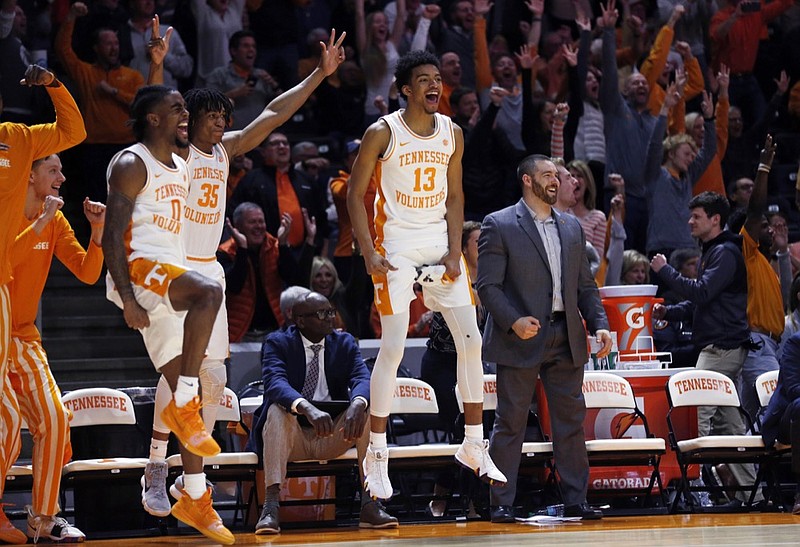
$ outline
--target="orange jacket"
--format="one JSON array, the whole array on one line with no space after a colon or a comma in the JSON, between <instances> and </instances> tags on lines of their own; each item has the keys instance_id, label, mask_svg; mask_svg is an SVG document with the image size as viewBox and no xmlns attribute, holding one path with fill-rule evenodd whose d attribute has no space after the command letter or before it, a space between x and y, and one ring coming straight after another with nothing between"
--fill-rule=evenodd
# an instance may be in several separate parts
<instances>
[{"instance_id":1,"label":"orange jacket","mask_svg":"<svg viewBox=\"0 0 800 547\"><path fill-rule=\"evenodd\" d=\"M88 134L87 143L125 144L134 142L133 134L127 123L130 118L129 108L138 89L144 85L144 79L138 71L125 66L120 66L109 71L105 70L96 64L89 64L79 59L71 45L75 21L68 18L62 25L56 37L55 49L63 65L80 90L81 100L86 119L86 125ZM119 90L115 97L97 91L98 84L104 80Z\"/></svg>"},{"instance_id":2,"label":"orange jacket","mask_svg":"<svg viewBox=\"0 0 800 547\"><path fill-rule=\"evenodd\" d=\"M725 155L728 142L728 116L730 105L729 100L725 99L718 100L715 112L716 119L715 123L717 140L717 152L706 170L697 182L693 188L693 195L697 195L705 191L712 191L720 194L724 196L727 195L721 164L721 160Z\"/></svg>"},{"instance_id":3,"label":"orange jacket","mask_svg":"<svg viewBox=\"0 0 800 547\"><path fill-rule=\"evenodd\" d=\"M37 315L39 303L54 254L80 281L89 284L95 284L100 276L103 263L103 251L94 242L90 242L87 252L77 240L69 223L60 210L53 219L38 236L31 227L33 222L23 216L19 233L12 248L12 257L13 279L9 286L12 305L12 336L26 341L40 341L41 337L34 323Z\"/></svg>"},{"instance_id":4,"label":"orange jacket","mask_svg":"<svg viewBox=\"0 0 800 547\"><path fill-rule=\"evenodd\" d=\"M350 173L340 170L338 176L332 178L329 183L334 204L337 212L339 231L338 241L334 253L334 257L345 257L352 256L354 240L351 221L346 202ZM376 236L374 225L374 206L377 189L373 178L371 178L364 196L364 203L367 214L369 227L372 240L374 241Z\"/></svg>"},{"instance_id":5,"label":"orange jacket","mask_svg":"<svg viewBox=\"0 0 800 547\"><path fill-rule=\"evenodd\" d=\"M640 70L647 80L650 90L648 109L653 116L658 116L665 99L666 92L657 82L664 69L674 37L674 30L665 25L660 31L647 58L643 63ZM689 101L701 93L704 88L704 81L701 68L696 58L692 57L685 67L687 75L687 82L684 94L684 100ZM669 112L668 126L673 133L678 117L674 109Z\"/></svg>"},{"instance_id":6,"label":"orange jacket","mask_svg":"<svg viewBox=\"0 0 800 547\"><path fill-rule=\"evenodd\" d=\"M226 292L226 307L228 315L229 339L231 343L239 342L248 331L255 313L256 291L255 271L248 259L248 275L242 290L237 294ZM280 295L282 291L283 285L278 269L279 244L277 238L267 233L259 255L261 280L271 309L279 325L283 325L284 321L280 309ZM226 253L231 259L235 260L237 249L236 241L232 238L219 246L219 251Z\"/></svg>"},{"instance_id":7,"label":"orange jacket","mask_svg":"<svg viewBox=\"0 0 800 547\"><path fill-rule=\"evenodd\" d=\"M63 84L58 87L46 87L56 111L56 122L31 126L13 123L0 123L0 143L8 144L8 149L0 151L0 209L4 218L0 225L0 286L6 285L11 279L10 251L18 232L19 224L9 219L17 219L23 211L31 166L34 160L62 151L76 145L86 138L86 132L81 114L73 98Z\"/></svg>"}]
</instances>

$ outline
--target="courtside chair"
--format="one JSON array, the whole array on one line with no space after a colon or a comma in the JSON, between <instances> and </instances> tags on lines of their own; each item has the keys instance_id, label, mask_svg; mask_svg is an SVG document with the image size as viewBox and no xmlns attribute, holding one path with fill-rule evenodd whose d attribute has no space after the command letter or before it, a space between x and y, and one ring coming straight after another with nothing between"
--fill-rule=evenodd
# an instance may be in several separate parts
<instances>
[{"instance_id":1,"label":"courtside chair","mask_svg":"<svg viewBox=\"0 0 800 547\"><path fill-rule=\"evenodd\" d=\"M598 409L602 412L616 412L615 416L609 421L611 425L608 438L591 439L586 441L586 446L590 467L604 467L647 466L652 470L648 484L643 489L645 496L642 500L643 507L650 498L654 486L658 486L661 497L662 507L666 505L659 467L661 457L666 451L666 441L652 434L645 416L638 407L632 388L627 379L614 374L603 372L585 372L582 391L587 409ZM644 438L624 437L633 424L641 424L644 430Z\"/></svg>"},{"instance_id":2,"label":"courtside chair","mask_svg":"<svg viewBox=\"0 0 800 547\"><path fill-rule=\"evenodd\" d=\"M459 446L441 442L430 442L430 439L437 440L432 429L438 425L438 404L435 391L431 385L420 379L401 377L397 378L388 424L387 437L389 444L389 469L393 476L393 481L400 490L400 495L406 510L410 514L414 514L416 501L423 501L426 506L432 495L432 480L424 480L425 484L430 483L430 488L420 487L426 473L432 469L455 465L454 456ZM395 429L392 425L399 418L405 425L403 434L422 432L423 441L419 444L409 444L397 447L397 435L392 434Z\"/></svg>"},{"instance_id":3,"label":"courtside chair","mask_svg":"<svg viewBox=\"0 0 800 547\"><path fill-rule=\"evenodd\" d=\"M760 428L763 415L776 388L779 374L779 370L774 370L760 374L755 381L755 388L759 402L759 410L756 419L756 425L760 432Z\"/></svg>"},{"instance_id":4,"label":"courtside chair","mask_svg":"<svg viewBox=\"0 0 800 547\"><path fill-rule=\"evenodd\" d=\"M213 457L204 458L204 470L207 479L221 488L226 481L235 485L233 508L234 510L232 526L236 525L241 510L242 520L246 522L256 497L255 481L258 464L258 456L253 452L244 451L238 452L228 452L224 451ZM230 388L226 387L221 398L219 410L216 419L217 423L234 424L239 424L241 420L240 402L237 396ZM171 476L177 477L183 471L181 455L175 454L167 457L167 462ZM243 483L250 484L248 499L244 500L244 493ZM215 506L221 509L230 507L230 504L215 502Z\"/></svg>"},{"instance_id":5,"label":"courtside chair","mask_svg":"<svg viewBox=\"0 0 800 547\"><path fill-rule=\"evenodd\" d=\"M786 457L791 455L792 446L777 442L773 448L773 461L770 466L771 473L770 477L774 485L774 499L783 502L783 498L781 495L782 489L794 495L796 484L791 474L790 470L786 470L781 466L782 460ZM779 370L774 370L763 373L756 378L755 385L760 407L758 412L757 421L759 428L764 414L773 394L777 387L777 383L779 374ZM786 476L791 477L785 484L779 479Z\"/></svg>"},{"instance_id":6,"label":"courtside chair","mask_svg":"<svg viewBox=\"0 0 800 547\"><path fill-rule=\"evenodd\" d=\"M741 407L735 383L723 374L708 370L693 369L680 372L670 377L666 385L667 395L670 408L667 415L670 444L676 455L681 474L680 484L671 508L672 512L676 511L680 496L692 510L696 509L691 492L695 490L707 490L692 487L689 482L688 471L689 466L695 464L746 463L758 464L759 469L753 486L741 486L737 489L752 491L747 505L751 504L769 465L772 454L772 450L765 447L760 435L711 435L685 439L678 439L673 426L672 414L676 409L704 406L725 406L735 408L741 416L747 431L752 432L753 426L751 418Z\"/></svg>"},{"instance_id":7,"label":"courtside chair","mask_svg":"<svg viewBox=\"0 0 800 547\"><path fill-rule=\"evenodd\" d=\"M147 462L146 458L136 457L139 436L136 426L136 419L132 399L125 393L116 389L96 387L70 391L62 396L63 403L72 413L70 432L74 459L63 467L62 474L62 507L66 513L74 512L75 525L85 532L100 531L117 532L121 529L141 530L145 514L138 500L141 488L139 482ZM71 511L66 506L66 490L73 490L74 506Z\"/></svg>"}]
</instances>

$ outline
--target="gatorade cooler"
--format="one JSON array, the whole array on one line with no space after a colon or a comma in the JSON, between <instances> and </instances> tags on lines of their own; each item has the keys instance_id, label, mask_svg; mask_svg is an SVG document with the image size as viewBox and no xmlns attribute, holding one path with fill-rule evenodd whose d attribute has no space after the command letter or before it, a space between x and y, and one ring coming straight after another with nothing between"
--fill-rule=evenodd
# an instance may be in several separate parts
<instances>
[{"instance_id":1,"label":"gatorade cooler","mask_svg":"<svg viewBox=\"0 0 800 547\"><path fill-rule=\"evenodd\" d=\"M607 286L599 289L602 302L606 312L611 330L617 332L619 352L625 354L636 350L636 339L641 336L652 337L652 314L653 306L657 303L662 303L663 299L654 297L657 291L657 285L623 285L621 286Z\"/></svg>"}]
</instances>

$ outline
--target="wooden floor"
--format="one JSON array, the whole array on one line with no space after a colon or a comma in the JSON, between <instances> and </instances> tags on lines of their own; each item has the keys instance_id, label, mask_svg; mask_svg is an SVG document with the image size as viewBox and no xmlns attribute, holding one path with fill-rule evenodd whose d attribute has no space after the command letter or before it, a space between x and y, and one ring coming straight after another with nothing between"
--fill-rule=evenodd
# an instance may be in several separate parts
<instances>
[{"instance_id":1,"label":"wooden floor","mask_svg":"<svg viewBox=\"0 0 800 547\"><path fill-rule=\"evenodd\" d=\"M283 545L300 545L331 546L356 545L360 547L415 546L419 547L460 546L511 547L524 545L547 546L613 547L692 546L698 545L762 547L800 545L800 518L789 514L750 514L682 515L623 517L607 518L598 522L573 523L550 526L533 526L521 524L495 524L481 522L405 525L393 530L361 530L354 528L307 531L293 530L274 536L256 536L250 533L237 533L237 546ZM130 547L162 545L199 547L217 545L199 535L190 535L186 534L145 538L87 541L93 547Z\"/></svg>"}]
</instances>

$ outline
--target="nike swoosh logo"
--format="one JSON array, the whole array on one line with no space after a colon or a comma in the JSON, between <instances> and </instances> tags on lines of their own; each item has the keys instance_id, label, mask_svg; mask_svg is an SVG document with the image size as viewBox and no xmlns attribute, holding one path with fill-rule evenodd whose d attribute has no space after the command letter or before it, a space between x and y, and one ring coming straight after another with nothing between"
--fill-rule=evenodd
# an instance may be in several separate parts
<instances>
[{"instance_id":1,"label":"nike swoosh logo","mask_svg":"<svg viewBox=\"0 0 800 547\"><path fill-rule=\"evenodd\" d=\"M191 387L194 385L190 382L188 382L184 380L178 380L182 383L187 386Z\"/></svg>"},{"instance_id":2,"label":"nike swoosh logo","mask_svg":"<svg viewBox=\"0 0 800 547\"><path fill-rule=\"evenodd\" d=\"M399 145L401 147L406 146L411 141L408 141L404 142L400 142Z\"/></svg>"},{"instance_id":3,"label":"nike swoosh logo","mask_svg":"<svg viewBox=\"0 0 800 547\"><path fill-rule=\"evenodd\" d=\"M159 173L155 174L154 173L154 178L160 178L161 176L161 174Z\"/></svg>"}]
</instances>

